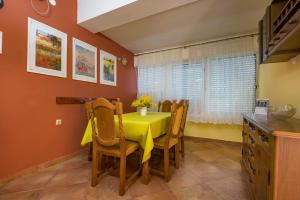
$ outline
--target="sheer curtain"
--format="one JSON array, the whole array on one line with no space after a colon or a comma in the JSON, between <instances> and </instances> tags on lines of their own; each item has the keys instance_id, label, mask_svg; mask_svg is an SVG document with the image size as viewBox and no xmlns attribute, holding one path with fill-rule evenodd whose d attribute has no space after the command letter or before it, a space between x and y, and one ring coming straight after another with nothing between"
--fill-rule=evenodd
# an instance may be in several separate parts
<instances>
[{"instance_id":1,"label":"sheer curtain","mask_svg":"<svg viewBox=\"0 0 300 200\"><path fill-rule=\"evenodd\" d=\"M196 122L201 122L225 124L241 124L241 112L250 112L253 110L255 99L257 37L246 37L237 39L230 40L201 45L188 48L149 54L136 57L136 65L138 69L138 95L151 95L156 102L163 99L190 99L190 107L188 115L188 120Z\"/></svg>"}]
</instances>

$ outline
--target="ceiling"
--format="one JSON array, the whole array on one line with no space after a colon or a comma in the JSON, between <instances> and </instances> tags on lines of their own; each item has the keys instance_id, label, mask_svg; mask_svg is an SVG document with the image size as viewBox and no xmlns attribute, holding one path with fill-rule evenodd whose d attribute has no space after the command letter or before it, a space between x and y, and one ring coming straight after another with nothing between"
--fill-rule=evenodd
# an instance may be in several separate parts
<instances>
[{"instance_id":1,"label":"ceiling","mask_svg":"<svg viewBox=\"0 0 300 200\"><path fill-rule=\"evenodd\" d=\"M198 0L113 0L78 0L77 23L81 26L90 31L94 33L100 32L135 21L167 11L196 1Z\"/></svg>"},{"instance_id":2,"label":"ceiling","mask_svg":"<svg viewBox=\"0 0 300 200\"><path fill-rule=\"evenodd\" d=\"M126 48L136 54L152 50L166 48L219 38L258 32L258 21L261 19L268 4L270 4L271 0L228 0L224 1L220 0L198 0L198 1L170 10L154 15L118 26L104 31L102 33Z\"/></svg>"}]
</instances>

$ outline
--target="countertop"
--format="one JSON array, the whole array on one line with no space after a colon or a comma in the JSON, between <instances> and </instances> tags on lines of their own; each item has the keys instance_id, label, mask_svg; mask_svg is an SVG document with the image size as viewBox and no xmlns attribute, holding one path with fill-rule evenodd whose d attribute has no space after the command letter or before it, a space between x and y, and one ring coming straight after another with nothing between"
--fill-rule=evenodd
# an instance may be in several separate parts
<instances>
[{"instance_id":1,"label":"countertop","mask_svg":"<svg viewBox=\"0 0 300 200\"><path fill-rule=\"evenodd\" d=\"M250 114L244 114L243 112L242 116L263 131L267 133L270 133L276 136L285 136L296 137L300 139L300 119L293 118L285 120L280 120L275 118L271 116L266 116Z\"/></svg>"}]
</instances>

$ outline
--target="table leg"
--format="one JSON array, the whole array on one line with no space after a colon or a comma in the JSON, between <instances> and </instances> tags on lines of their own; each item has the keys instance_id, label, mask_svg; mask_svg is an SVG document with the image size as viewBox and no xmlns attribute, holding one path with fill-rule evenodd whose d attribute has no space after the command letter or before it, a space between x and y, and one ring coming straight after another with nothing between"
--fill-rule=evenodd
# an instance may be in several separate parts
<instances>
[{"instance_id":1,"label":"table leg","mask_svg":"<svg viewBox=\"0 0 300 200\"><path fill-rule=\"evenodd\" d=\"M89 150L88 157L88 161L92 161L92 156L93 148L93 144L91 141L89 144Z\"/></svg>"},{"instance_id":2,"label":"table leg","mask_svg":"<svg viewBox=\"0 0 300 200\"><path fill-rule=\"evenodd\" d=\"M143 182L145 185L149 184L149 183L151 179L150 171L149 160L148 160L144 162L143 165L142 176L143 174Z\"/></svg>"}]
</instances>

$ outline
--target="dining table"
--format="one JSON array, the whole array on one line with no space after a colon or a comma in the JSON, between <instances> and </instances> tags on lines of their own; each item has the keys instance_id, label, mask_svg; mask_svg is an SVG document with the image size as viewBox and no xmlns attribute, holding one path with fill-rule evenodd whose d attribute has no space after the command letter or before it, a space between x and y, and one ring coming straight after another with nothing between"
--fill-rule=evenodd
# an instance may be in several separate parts
<instances>
[{"instance_id":1,"label":"dining table","mask_svg":"<svg viewBox=\"0 0 300 200\"><path fill-rule=\"evenodd\" d=\"M146 116L142 116L137 112L128 113L122 114L122 120L125 137L128 140L134 141L138 142L140 146L143 150L143 156L142 160L143 168L142 172L144 184L148 184L151 178L150 171L149 161L151 157L151 152L154 147L154 139L161 136L167 132L170 121L171 116L171 112L148 112ZM89 120L83 137L80 145L84 146L92 141L92 126L90 121ZM116 134L118 134L118 130L119 123L117 114L114 118Z\"/></svg>"}]
</instances>

